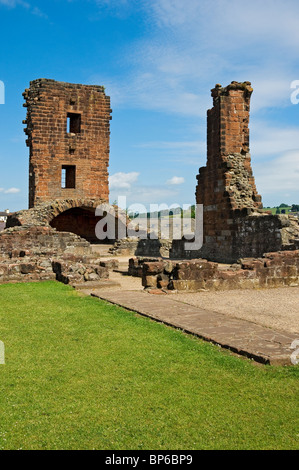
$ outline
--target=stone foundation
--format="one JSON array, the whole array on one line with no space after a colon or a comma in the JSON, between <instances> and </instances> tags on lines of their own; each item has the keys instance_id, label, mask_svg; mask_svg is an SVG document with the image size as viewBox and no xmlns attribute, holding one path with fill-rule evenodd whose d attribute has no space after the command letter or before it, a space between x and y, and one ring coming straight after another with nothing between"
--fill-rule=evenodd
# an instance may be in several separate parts
<instances>
[{"instance_id":1,"label":"stone foundation","mask_svg":"<svg viewBox=\"0 0 299 470\"><path fill-rule=\"evenodd\" d=\"M110 250L111 254L118 256L134 256L163 257L168 258L172 243L172 240L150 239L151 238L144 239L130 238L126 238L117 241L114 245L112 249Z\"/></svg>"},{"instance_id":2,"label":"stone foundation","mask_svg":"<svg viewBox=\"0 0 299 470\"><path fill-rule=\"evenodd\" d=\"M171 259L191 259L204 258L210 261L216 261L222 263L236 263L240 258L247 257L262 257L265 252L280 251L287 251L299 249L299 231L298 218L290 215L270 215L264 212L252 212L245 210L241 212L238 210L232 214L232 218L229 222L232 228L229 241L226 238L225 231L218 233L216 244L213 237L206 236L205 243L201 249L192 251L185 250L185 246L186 240L173 240L171 249L169 255Z\"/></svg>"},{"instance_id":3,"label":"stone foundation","mask_svg":"<svg viewBox=\"0 0 299 470\"><path fill-rule=\"evenodd\" d=\"M91 254L91 248L88 242L75 234L67 232L58 232L50 227L44 226L31 227L23 226L7 229L0 233L0 255L4 256L7 255L9 256L14 255L19 252L24 252L33 255L47 255L52 256L56 254L67 254L86 255Z\"/></svg>"},{"instance_id":4,"label":"stone foundation","mask_svg":"<svg viewBox=\"0 0 299 470\"><path fill-rule=\"evenodd\" d=\"M101 261L91 250L91 246L87 241L72 233L64 232L59 232L47 226L31 227L22 226L8 229L0 233L0 283L16 282L42 281L55 279L61 282L71 284L102 279L107 279L109 275L108 267L102 265Z\"/></svg>"},{"instance_id":5,"label":"stone foundation","mask_svg":"<svg viewBox=\"0 0 299 470\"><path fill-rule=\"evenodd\" d=\"M231 265L215 263L202 259L187 261L172 261L160 260L153 262L144 262L142 270L142 285L146 288L185 291L218 290L271 288L285 286L299 286L299 250L291 251L267 253L261 258L247 258L241 259L239 263ZM130 260L131 265L137 264L136 260Z\"/></svg>"}]
</instances>

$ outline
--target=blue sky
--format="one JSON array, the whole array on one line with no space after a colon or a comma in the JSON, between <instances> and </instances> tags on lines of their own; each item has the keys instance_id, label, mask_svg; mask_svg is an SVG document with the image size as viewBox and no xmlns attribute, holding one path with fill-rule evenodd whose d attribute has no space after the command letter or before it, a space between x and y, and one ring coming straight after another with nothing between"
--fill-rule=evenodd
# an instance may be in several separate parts
<instances>
[{"instance_id":1,"label":"blue sky","mask_svg":"<svg viewBox=\"0 0 299 470\"><path fill-rule=\"evenodd\" d=\"M44 77L67 82L104 85L112 106L110 172L111 203L120 195L128 196L128 204L137 203L193 204L198 168L206 163L206 110L212 106L210 91L217 82L224 86L233 81L251 81L254 89L250 121L252 162L258 191L262 195L265 206L299 202L299 105L291 103L291 83L299 78L299 0L255 0L245 3L238 0L94 0L0 0L1 43L0 66L0 79L5 85L5 104L0 106L1 146L0 210L26 208L28 204L28 154L22 122L27 112L23 105L22 93L31 80Z\"/></svg>"}]
</instances>

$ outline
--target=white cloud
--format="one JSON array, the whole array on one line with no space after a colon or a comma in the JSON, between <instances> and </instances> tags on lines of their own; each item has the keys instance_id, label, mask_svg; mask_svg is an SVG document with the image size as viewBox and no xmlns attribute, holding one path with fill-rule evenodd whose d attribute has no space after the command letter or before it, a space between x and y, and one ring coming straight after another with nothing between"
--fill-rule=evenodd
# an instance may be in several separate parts
<instances>
[{"instance_id":1,"label":"white cloud","mask_svg":"<svg viewBox=\"0 0 299 470\"><path fill-rule=\"evenodd\" d=\"M276 158L271 160L271 162L261 162L255 165L256 169L255 174L257 186L260 193L265 194L267 198L268 195L275 194L277 200L282 199L288 195L295 199L299 184L299 149L292 151L286 152ZM296 201L289 200L290 203L296 203Z\"/></svg>"},{"instance_id":2,"label":"white cloud","mask_svg":"<svg viewBox=\"0 0 299 470\"><path fill-rule=\"evenodd\" d=\"M280 73L273 71L264 69L262 78L259 72L254 71L248 72L248 76L251 76L251 79L254 90L251 100L251 110L253 114L261 109L275 107L286 107L291 105L290 99L291 93L290 85L294 74L289 70L280 71Z\"/></svg>"},{"instance_id":3,"label":"white cloud","mask_svg":"<svg viewBox=\"0 0 299 470\"><path fill-rule=\"evenodd\" d=\"M178 0L154 0L140 2L152 27L146 38L132 43L131 49L127 47L119 61L125 67L130 64L126 79L122 76L112 79L108 77L108 90L113 102L122 105L192 116L205 116L207 109L211 107L210 89L218 82L225 86L233 80L248 80L252 82L254 90L252 105L253 112L266 107L281 106L289 106L290 86L291 81L297 79L295 59L299 45L299 3L294 0L286 0L285 2L252 0L245 16L243 3L238 0L215 0L212 5L210 0L189 0L185 2ZM108 4L100 0L100 4Z\"/></svg>"},{"instance_id":4,"label":"white cloud","mask_svg":"<svg viewBox=\"0 0 299 470\"><path fill-rule=\"evenodd\" d=\"M14 8L19 5L24 7L26 8L30 8L30 4L22 0L0 0L0 5L2 5L6 6L10 8Z\"/></svg>"},{"instance_id":5,"label":"white cloud","mask_svg":"<svg viewBox=\"0 0 299 470\"><path fill-rule=\"evenodd\" d=\"M140 186L135 186L129 190L123 190L120 195L116 190L111 191L110 196L110 200L112 201L116 200L117 202L119 196L126 196L126 207L127 207L133 204L141 204L149 206L151 204L175 204L179 203L178 198L179 195L177 191L173 189L166 188L163 186L138 185Z\"/></svg>"},{"instance_id":6,"label":"white cloud","mask_svg":"<svg viewBox=\"0 0 299 470\"><path fill-rule=\"evenodd\" d=\"M20 189L18 188L11 187L13 188L10 188L6 190L4 190L4 193L7 194L16 194L20 192Z\"/></svg>"},{"instance_id":7,"label":"white cloud","mask_svg":"<svg viewBox=\"0 0 299 470\"><path fill-rule=\"evenodd\" d=\"M172 189L166 188L163 186L155 185L157 186L134 184L138 181L139 173L135 172L125 173L121 171L110 176L109 180L110 184L110 201L118 201L119 196L126 197L126 205L128 206L132 204L143 204L166 203L170 200L174 200L177 195L177 191ZM121 207L123 207L122 200Z\"/></svg>"},{"instance_id":8,"label":"white cloud","mask_svg":"<svg viewBox=\"0 0 299 470\"><path fill-rule=\"evenodd\" d=\"M295 0L280 1L276 0L251 0L249 8L238 0L189 0L185 3L180 0L140 0L148 27L146 34L131 43L131 48L126 42L126 48L118 58L122 74L117 77L107 76L105 81L99 73L97 83L107 83L107 90L115 107L136 108L193 117L206 129L206 111L213 106L210 90L217 82L225 86L233 80L251 81L254 91L251 102L251 153L259 191L268 194L286 194L287 190L298 192L296 160L299 154L299 130L294 126L278 126L279 109L290 107L291 81L299 79L297 62L299 43L299 2ZM206 146L203 138L201 142L149 142L139 146L145 148L153 148L153 153L175 161L205 164ZM144 188L148 195L139 191L138 196L148 198L155 188ZM276 120L276 124L271 126L272 115ZM195 140L203 135L200 129ZM284 110L283 118L287 120L287 111ZM181 189L173 185L167 189ZM115 8L115 0L111 0L111 5ZM137 196L137 188L134 184L134 191ZM192 139L189 134L185 139Z\"/></svg>"},{"instance_id":9,"label":"white cloud","mask_svg":"<svg viewBox=\"0 0 299 470\"><path fill-rule=\"evenodd\" d=\"M40 8L36 7L32 7L31 4L23 0L0 0L0 6L2 5L7 7L11 9L15 8L19 6L25 8L31 12L31 14L32 14L41 18L48 19L48 17Z\"/></svg>"},{"instance_id":10,"label":"white cloud","mask_svg":"<svg viewBox=\"0 0 299 470\"><path fill-rule=\"evenodd\" d=\"M18 188L13 187L8 189L2 188L0 188L0 193L9 194L16 194L20 192L21 190Z\"/></svg>"},{"instance_id":11,"label":"white cloud","mask_svg":"<svg viewBox=\"0 0 299 470\"><path fill-rule=\"evenodd\" d=\"M166 184L171 185L180 185L184 183L185 181L186 180L182 177L175 176L173 177L166 182Z\"/></svg>"},{"instance_id":12,"label":"white cloud","mask_svg":"<svg viewBox=\"0 0 299 470\"><path fill-rule=\"evenodd\" d=\"M298 21L299 7L297 0L286 0L282 2L270 0L264 0L261 4L260 0L252 0L245 13L244 4L238 0L216 0L211 4L210 0L189 0L185 2L178 0L152 0L148 5L153 19L160 27L178 30L183 34L190 37L191 41L195 39L201 39L204 46L220 46L222 50L229 46L229 50L242 48L245 53L253 43L259 44L262 48L264 43L286 45L295 48L299 41Z\"/></svg>"},{"instance_id":13,"label":"white cloud","mask_svg":"<svg viewBox=\"0 0 299 470\"><path fill-rule=\"evenodd\" d=\"M119 172L112 175L111 175L109 179L109 183L110 189L124 189L128 190L132 187L130 186L137 181L139 174L138 172L134 172L128 173Z\"/></svg>"},{"instance_id":14,"label":"white cloud","mask_svg":"<svg viewBox=\"0 0 299 470\"><path fill-rule=\"evenodd\" d=\"M268 158L291 150L299 151L299 128L290 126L286 127L279 127L276 125L271 125L261 121L256 121L254 120L250 126L251 142L251 152L254 158L258 157L259 158L264 157Z\"/></svg>"},{"instance_id":15,"label":"white cloud","mask_svg":"<svg viewBox=\"0 0 299 470\"><path fill-rule=\"evenodd\" d=\"M40 8L36 7L35 6L32 10L32 14L41 18L48 19L48 15L43 12Z\"/></svg>"}]
</instances>

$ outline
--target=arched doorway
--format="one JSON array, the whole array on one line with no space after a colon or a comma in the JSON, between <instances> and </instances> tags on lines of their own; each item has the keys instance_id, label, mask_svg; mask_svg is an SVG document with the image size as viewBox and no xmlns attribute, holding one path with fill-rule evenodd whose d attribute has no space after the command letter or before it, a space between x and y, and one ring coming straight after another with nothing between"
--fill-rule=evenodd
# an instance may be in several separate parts
<instances>
[{"instance_id":1,"label":"arched doorway","mask_svg":"<svg viewBox=\"0 0 299 470\"><path fill-rule=\"evenodd\" d=\"M28 210L25 210L14 213L8 220L8 227L12 227L25 225L30 226L50 226L58 231L75 233L88 241L92 243L101 243L109 244L114 243L117 239L126 237L127 217L126 213L116 206L111 205L107 202L102 200L83 199L59 199L40 204ZM96 227L100 221L101 229L105 236L107 221L109 225L109 236L100 238L96 236Z\"/></svg>"},{"instance_id":2,"label":"arched doorway","mask_svg":"<svg viewBox=\"0 0 299 470\"><path fill-rule=\"evenodd\" d=\"M96 232L95 231L97 223L101 220L101 217L95 216L95 208L76 207L67 210L54 217L52 221L50 222L50 226L56 229L57 231L70 232L77 234L91 243L111 243L116 240L109 240L99 241L96 236Z\"/></svg>"}]
</instances>

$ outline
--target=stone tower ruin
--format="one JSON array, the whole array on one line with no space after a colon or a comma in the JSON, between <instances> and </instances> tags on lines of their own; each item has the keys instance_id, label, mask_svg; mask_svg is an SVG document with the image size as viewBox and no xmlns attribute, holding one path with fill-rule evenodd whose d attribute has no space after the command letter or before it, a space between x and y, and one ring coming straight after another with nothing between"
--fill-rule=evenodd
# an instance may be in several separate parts
<instances>
[{"instance_id":1,"label":"stone tower ruin","mask_svg":"<svg viewBox=\"0 0 299 470\"><path fill-rule=\"evenodd\" d=\"M58 231L72 232L90 241L97 242L95 227L100 218L94 217L97 205L109 202L108 168L109 164L110 124L111 117L110 100L102 86L84 85L59 82L49 79L38 79L30 82L30 88L23 93L27 110L27 118L23 123L28 125L24 131L27 135L26 143L29 148L29 208L36 211L38 223L47 213L47 223Z\"/></svg>"},{"instance_id":2,"label":"stone tower ruin","mask_svg":"<svg viewBox=\"0 0 299 470\"><path fill-rule=\"evenodd\" d=\"M25 90L23 95L26 101L24 105L27 109L27 119L23 122L28 125L25 131L28 137L26 143L30 150L29 175L29 208L34 207L38 204L58 199L68 199L87 198L108 201L109 195L108 176L111 108L109 97L105 95L104 87L57 82L49 79L39 79L30 82L30 88Z\"/></svg>"},{"instance_id":3,"label":"stone tower ruin","mask_svg":"<svg viewBox=\"0 0 299 470\"><path fill-rule=\"evenodd\" d=\"M228 223L229 217L225 217L231 210L248 208L257 209L262 208L261 199L257 192L251 167L251 158L249 152L249 122L250 100L252 90L250 82L241 83L234 82L223 89L219 84L212 90L213 106L207 113L207 166L199 169L198 184L196 194L197 203L205 206L207 214L205 220L206 236L214 237L219 229L220 218L222 220L221 229L226 231L230 228ZM214 227L217 219L218 228ZM222 217L217 217L220 212Z\"/></svg>"},{"instance_id":4,"label":"stone tower ruin","mask_svg":"<svg viewBox=\"0 0 299 470\"><path fill-rule=\"evenodd\" d=\"M207 111L207 165L199 169L198 182L196 190L196 202L203 205L203 247L198 256L217 261L227 263L235 262L242 257L258 257L267 252L294 248L292 239L298 234L298 224L291 217L273 216L262 211L261 197L257 192L251 166L251 159L249 151L249 122L250 100L253 90L249 81L241 83L233 81L230 85L224 87L217 85L211 90L213 99L213 108Z\"/></svg>"}]
</instances>

